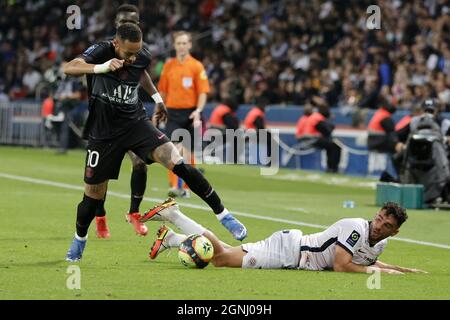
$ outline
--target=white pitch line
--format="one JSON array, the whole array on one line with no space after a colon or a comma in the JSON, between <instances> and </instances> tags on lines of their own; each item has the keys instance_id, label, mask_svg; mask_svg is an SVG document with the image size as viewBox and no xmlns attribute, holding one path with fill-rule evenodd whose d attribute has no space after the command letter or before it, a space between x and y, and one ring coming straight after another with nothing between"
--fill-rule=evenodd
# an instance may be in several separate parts
<instances>
[{"instance_id":1,"label":"white pitch line","mask_svg":"<svg viewBox=\"0 0 450 320\"><path fill-rule=\"evenodd\" d=\"M63 183L27 177L8 174L0 172L0 177L13 180L45 185L75 190L83 191L85 187ZM258 215L236 211L232 211L235 215L257 219L271 221L280 222L295 225L303 226L320 229L325 229L329 226L308 223L297 221ZM440 244L406 238L394 237L390 239L410 243L446 249L450 249L450 245ZM180 205L191 208L207 211L212 211L209 207L201 205L192 204L188 203L178 202ZM130 195L115 192L108 190L108 196L113 196L121 198L128 199ZM161 202L166 199L144 197L145 201Z\"/></svg>"}]
</instances>

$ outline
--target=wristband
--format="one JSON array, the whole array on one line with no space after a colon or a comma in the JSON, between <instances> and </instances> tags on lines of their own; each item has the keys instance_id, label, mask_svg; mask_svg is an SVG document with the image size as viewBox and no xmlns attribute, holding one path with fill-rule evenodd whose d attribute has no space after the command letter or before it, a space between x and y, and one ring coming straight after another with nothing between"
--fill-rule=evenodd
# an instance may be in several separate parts
<instances>
[{"instance_id":1,"label":"wristband","mask_svg":"<svg viewBox=\"0 0 450 320\"><path fill-rule=\"evenodd\" d=\"M106 73L110 71L110 68L109 68L111 60L110 60L102 64L100 64L94 65L94 69L93 70L95 74L104 73Z\"/></svg>"},{"instance_id":2,"label":"wristband","mask_svg":"<svg viewBox=\"0 0 450 320\"><path fill-rule=\"evenodd\" d=\"M156 93L151 96L155 103L163 103L163 100L160 94L159 93L158 91L157 93Z\"/></svg>"}]
</instances>

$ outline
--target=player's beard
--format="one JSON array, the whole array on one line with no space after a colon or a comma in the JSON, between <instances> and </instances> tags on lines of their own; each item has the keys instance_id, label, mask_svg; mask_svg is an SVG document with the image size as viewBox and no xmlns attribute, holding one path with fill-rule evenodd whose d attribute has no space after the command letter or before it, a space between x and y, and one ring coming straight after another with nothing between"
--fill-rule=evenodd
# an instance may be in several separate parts
<instances>
[{"instance_id":1,"label":"player's beard","mask_svg":"<svg viewBox=\"0 0 450 320\"><path fill-rule=\"evenodd\" d=\"M378 242L382 240L381 235L380 233L376 233L374 230L372 225L370 225L369 230L369 241L374 243Z\"/></svg>"}]
</instances>

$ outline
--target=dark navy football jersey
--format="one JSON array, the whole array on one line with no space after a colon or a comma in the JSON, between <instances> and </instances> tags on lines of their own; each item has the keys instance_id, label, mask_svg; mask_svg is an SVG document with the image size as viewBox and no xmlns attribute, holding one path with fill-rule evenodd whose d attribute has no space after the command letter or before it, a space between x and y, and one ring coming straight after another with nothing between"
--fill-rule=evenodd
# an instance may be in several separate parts
<instances>
[{"instance_id":1,"label":"dark navy football jersey","mask_svg":"<svg viewBox=\"0 0 450 320\"><path fill-rule=\"evenodd\" d=\"M143 105L138 96L139 82L142 75L150 63L151 59L150 51L143 47L139 52L134 63L123 67L113 72L98 74L91 74L87 75L88 90L89 96L89 116L86 124L84 137L92 139L97 139L102 140L111 139L125 132L137 121L148 118ZM80 57L90 64L101 64L113 58L117 58L112 41L104 41L93 45L86 50Z\"/></svg>"}]
</instances>

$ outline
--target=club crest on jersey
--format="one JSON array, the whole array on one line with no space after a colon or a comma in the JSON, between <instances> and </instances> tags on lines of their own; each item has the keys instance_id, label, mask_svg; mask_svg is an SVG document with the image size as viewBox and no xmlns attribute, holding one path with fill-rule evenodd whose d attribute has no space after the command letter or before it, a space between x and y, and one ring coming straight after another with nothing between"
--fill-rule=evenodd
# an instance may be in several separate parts
<instances>
[{"instance_id":1,"label":"club crest on jersey","mask_svg":"<svg viewBox=\"0 0 450 320\"><path fill-rule=\"evenodd\" d=\"M352 246L353 248L357 242L360 238L360 234L355 230L353 230L351 234L347 239L346 242Z\"/></svg>"}]
</instances>

